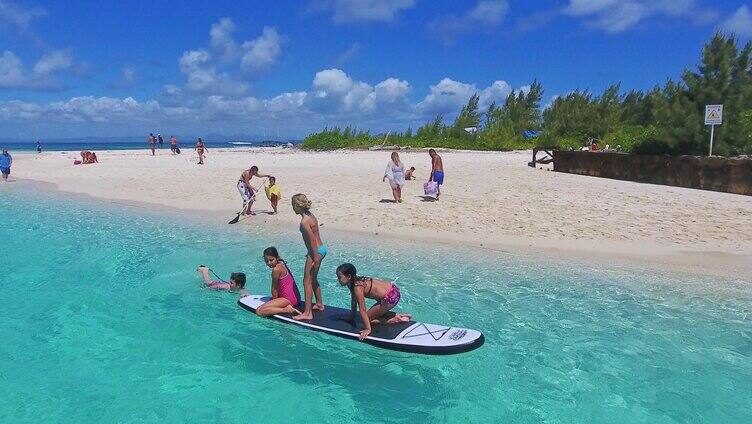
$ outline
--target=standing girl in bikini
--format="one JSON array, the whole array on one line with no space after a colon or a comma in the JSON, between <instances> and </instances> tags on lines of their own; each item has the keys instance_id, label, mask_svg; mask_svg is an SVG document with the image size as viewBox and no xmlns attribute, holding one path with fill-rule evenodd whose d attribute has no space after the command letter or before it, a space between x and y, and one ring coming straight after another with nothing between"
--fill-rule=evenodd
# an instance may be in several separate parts
<instances>
[{"instance_id":1,"label":"standing girl in bikini","mask_svg":"<svg viewBox=\"0 0 752 424\"><path fill-rule=\"evenodd\" d=\"M324 246L319 233L319 225L317 219L310 211L312 203L307 198L304 194L297 194L292 197L292 206L295 213L301 215L300 230L307 249L306 261L304 275L305 309L302 314L296 316L292 319L299 320L309 320L313 318L312 312L314 309L324 311L324 306L320 286L317 278L321 263L329 250ZM316 304L312 306L312 299L315 293Z\"/></svg>"},{"instance_id":2,"label":"standing girl in bikini","mask_svg":"<svg viewBox=\"0 0 752 424\"><path fill-rule=\"evenodd\" d=\"M209 150L205 147L203 140L199 137L198 140L195 146L195 149L199 157L199 160L198 164L204 164L203 159L205 150Z\"/></svg>"},{"instance_id":3,"label":"standing girl in bikini","mask_svg":"<svg viewBox=\"0 0 752 424\"><path fill-rule=\"evenodd\" d=\"M280 258L276 247L269 247L264 250L263 254L266 265L273 270L271 274L272 280L271 289L272 299L258 307L256 311L257 315L262 316L269 316L282 313L297 314L301 313L296 308L300 301L300 295L293 276L285 261Z\"/></svg>"},{"instance_id":4,"label":"standing girl in bikini","mask_svg":"<svg viewBox=\"0 0 752 424\"><path fill-rule=\"evenodd\" d=\"M360 333L359 339L364 340L371 332L371 324L391 324L410 321L411 314L401 314L397 313L392 317L387 319L383 316L397 305L401 297L399 289L394 283L369 277L357 276L355 266L348 262L339 266L336 271L337 277L340 284L348 287L351 293L351 303L352 319L354 320L356 306L359 310L365 328ZM378 301L371 308L366 310L365 297Z\"/></svg>"}]
</instances>

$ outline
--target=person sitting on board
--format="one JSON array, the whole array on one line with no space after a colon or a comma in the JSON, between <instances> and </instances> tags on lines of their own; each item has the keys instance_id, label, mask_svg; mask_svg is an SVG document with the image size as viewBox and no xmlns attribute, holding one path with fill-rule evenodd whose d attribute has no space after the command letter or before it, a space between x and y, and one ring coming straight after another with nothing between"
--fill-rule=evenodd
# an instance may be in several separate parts
<instances>
[{"instance_id":1,"label":"person sitting on board","mask_svg":"<svg viewBox=\"0 0 752 424\"><path fill-rule=\"evenodd\" d=\"M271 270L271 289L272 299L258 307L256 311L257 315L262 316L268 316L285 313L298 315L302 313L296 308L300 302L300 295L294 278L290 270L285 261L281 259L277 250L275 247L268 247L263 252L264 261Z\"/></svg>"},{"instance_id":2,"label":"person sitting on board","mask_svg":"<svg viewBox=\"0 0 752 424\"><path fill-rule=\"evenodd\" d=\"M415 170L415 167L410 167L405 173L405 180L415 180L416 178L414 174Z\"/></svg>"},{"instance_id":3,"label":"person sitting on board","mask_svg":"<svg viewBox=\"0 0 752 424\"><path fill-rule=\"evenodd\" d=\"M315 216L310 211L312 203L304 194L295 194L291 200L293 210L296 214L301 215L300 229L307 251L304 275L305 308L302 314L297 315L292 319L299 320L309 320L313 319L313 310L318 310L323 311L325 308L321 291L317 276L323 260L329 251L321 239L319 228L319 224ZM312 304L314 294L316 299L315 305Z\"/></svg>"},{"instance_id":4,"label":"person sitting on board","mask_svg":"<svg viewBox=\"0 0 752 424\"><path fill-rule=\"evenodd\" d=\"M265 184L265 192L267 197L270 201L273 211L272 215L278 212L277 208L279 199L281 198L281 192L279 187L276 183L276 177L270 176L268 180L268 184Z\"/></svg>"},{"instance_id":5,"label":"person sitting on board","mask_svg":"<svg viewBox=\"0 0 752 424\"><path fill-rule=\"evenodd\" d=\"M212 280L209 275L210 269L204 265L200 265L197 270L202 276L204 284L210 289L230 291L239 293L242 297L251 294L244 289L246 281L246 275L241 272L235 272L231 274L229 282L220 279ZM215 273L215 277L217 277Z\"/></svg>"},{"instance_id":6,"label":"person sitting on board","mask_svg":"<svg viewBox=\"0 0 752 424\"><path fill-rule=\"evenodd\" d=\"M411 315L396 313L390 317L384 316L396 306L400 299L400 292L398 287L392 282L357 275L356 267L348 262L339 266L336 271L337 277L340 284L349 288L351 295L351 302L352 320L354 320L356 306L359 310L365 328L360 332L359 340L363 340L371 334L371 324L392 324L406 322L411 319ZM378 302L366 311L365 298L373 299Z\"/></svg>"}]
</instances>

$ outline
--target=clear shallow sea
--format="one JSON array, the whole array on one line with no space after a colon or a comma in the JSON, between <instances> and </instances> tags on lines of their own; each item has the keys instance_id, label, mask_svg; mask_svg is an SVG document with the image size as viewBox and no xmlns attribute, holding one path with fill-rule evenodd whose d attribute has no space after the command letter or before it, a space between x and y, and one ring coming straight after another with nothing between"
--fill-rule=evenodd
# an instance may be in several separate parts
<instances>
[{"instance_id":1,"label":"clear shallow sea","mask_svg":"<svg viewBox=\"0 0 752 424\"><path fill-rule=\"evenodd\" d=\"M487 344L472 353L446 357L420 356L384 350L258 318L236 306L234 295L202 289L194 267L204 262L225 275L238 269L248 273L251 292L268 291L269 273L259 257L263 247L277 245L300 280L304 250L293 230L277 237L236 227L208 225L173 215L18 192L21 185L0 187L0 394L0 422L338 422L683 423L748 423L752 421L752 284L747 277L734 281L664 274L618 267L602 269L554 260L544 261L506 253L461 251L447 248L396 247L362 238L324 237L332 252L323 265L321 281L328 304L347 305L347 291L337 286L332 271L342 261L352 261L367 274L397 279L404 295L400 307L424 321L459 325L484 330Z\"/></svg>"}]
</instances>

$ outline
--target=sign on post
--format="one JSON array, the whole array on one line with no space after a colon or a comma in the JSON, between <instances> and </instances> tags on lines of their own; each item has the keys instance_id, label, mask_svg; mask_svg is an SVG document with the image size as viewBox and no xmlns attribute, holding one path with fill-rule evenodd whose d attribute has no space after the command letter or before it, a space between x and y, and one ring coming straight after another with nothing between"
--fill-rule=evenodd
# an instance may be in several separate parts
<instances>
[{"instance_id":1,"label":"sign on post","mask_svg":"<svg viewBox=\"0 0 752 424\"><path fill-rule=\"evenodd\" d=\"M723 105L706 105L705 118L705 125L721 125L723 116Z\"/></svg>"},{"instance_id":2,"label":"sign on post","mask_svg":"<svg viewBox=\"0 0 752 424\"><path fill-rule=\"evenodd\" d=\"M711 132L709 152L709 156L712 156L714 136L714 125L722 125L723 117L723 105L706 105L705 116L705 125L711 125Z\"/></svg>"}]
</instances>

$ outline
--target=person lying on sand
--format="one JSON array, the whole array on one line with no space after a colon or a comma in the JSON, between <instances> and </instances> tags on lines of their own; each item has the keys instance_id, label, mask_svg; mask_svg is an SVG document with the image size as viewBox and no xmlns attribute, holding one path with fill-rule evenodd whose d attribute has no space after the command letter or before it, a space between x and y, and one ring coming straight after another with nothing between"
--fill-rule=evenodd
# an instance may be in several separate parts
<instances>
[{"instance_id":1,"label":"person lying on sand","mask_svg":"<svg viewBox=\"0 0 752 424\"><path fill-rule=\"evenodd\" d=\"M371 324L392 324L409 321L412 315L397 313L388 319L385 315L396 306L400 299L400 292L398 287L392 282L357 275L355 266L349 263L344 263L337 268L336 273L339 283L349 288L351 295L351 319L354 321L356 305L359 310L365 328L360 333L359 339L363 340L371 334ZM377 301L371 308L366 311L365 298L373 299Z\"/></svg>"},{"instance_id":2,"label":"person lying on sand","mask_svg":"<svg viewBox=\"0 0 752 424\"><path fill-rule=\"evenodd\" d=\"M212 280L209 275L210 269L204 265L200 265L196 270L201 274L204 283L208 288L216 290L222 290L236 292L243 296L251 294L244 289L246 281L246 275L241 272L235 272L231 274L229 282L220 279L216 280ZM215 273L215 277L217 277Z\"/></svg>"},{"instance_id":3,"label":"person lying on sand","mask_svg":"<svg viewBox=\"0 0 752 424\"><path fill-rule=\"evenodd\" d=\"M257 315L262 316L269 316L284 313L300 315L302 313L296 308L300 302L300 295L294 278L290 270L285 261L281 259L277 250L275 247L267 247L263 253L263 257L266 264L271 270L271 289L272 299L258 307L256 311Z\"/></svg>"}]
</instances>

